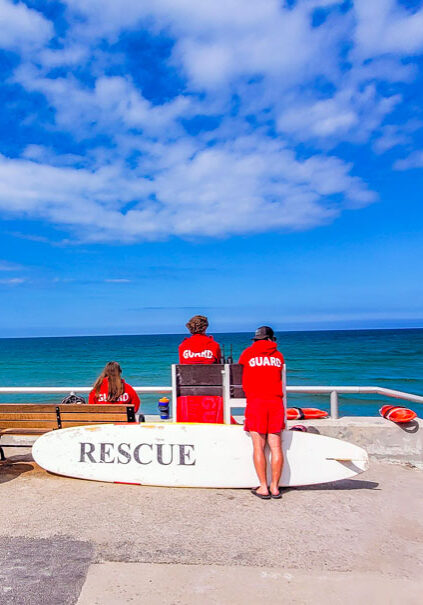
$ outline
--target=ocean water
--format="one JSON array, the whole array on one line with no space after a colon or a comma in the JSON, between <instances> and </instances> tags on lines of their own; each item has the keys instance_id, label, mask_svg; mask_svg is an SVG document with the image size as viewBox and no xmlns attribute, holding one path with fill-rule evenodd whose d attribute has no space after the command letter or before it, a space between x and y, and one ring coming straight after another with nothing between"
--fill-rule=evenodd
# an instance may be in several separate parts
<instances>
[{"instance_id":1,"label":"ocean water","mask_svg":"<svg viewBox=\"0 0 423 605\"><path fill-rule=\"evenodd\" d=\"M136 336L71 337L0 339L0 386L71 386L92 385L107 361L115 360L121 363L124 378L134 386L170 385L170 364L177 362L177 347L185 335L142 335ZM423 396L423 329L286 332L277 334L278 344L286 359L289 385L375 385L409 392ZM341 415L377 415L380 405L396 401L372 396L343 395L339 397ZM214 334L229 355L231 345L236 362L243 349L251 343L251 333ZM289 395L289 404L316 407L329 410L329 397L325 395ZM60 402L61 395L1 395L0 402ZM146 413L156 413L158 395L142 396L142 410ZM422 416L423 404L406 404Z\"/></svg>"}]
</instances>

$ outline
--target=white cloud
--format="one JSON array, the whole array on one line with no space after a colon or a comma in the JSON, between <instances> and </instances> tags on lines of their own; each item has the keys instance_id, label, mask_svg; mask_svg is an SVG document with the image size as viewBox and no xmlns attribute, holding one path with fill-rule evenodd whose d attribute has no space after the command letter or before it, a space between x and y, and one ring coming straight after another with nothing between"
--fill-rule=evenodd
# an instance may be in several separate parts
<instances>
[{"instance_id":1,"label":"white cloud","mask_svg":"<svg viewBox=\"0 0 423 605\"><path fill-rule=\"evenodd\" d=\"M49 40L53 34L53 27L51 22L46 19L37 11L29 8L22 2L15 3L8 0L0 0L0 48L5 48L9 50L13 50L28 51L41 46Z\"/></svg>"},{"instance_id":2,"label":"white cloud","mask_svg":"<svg viewBox=\"0 0 423 605\"><path fill-rule=\"evenodd\" d=\"M417 53L423 51L423 8L413 12L400 5L396 0L355 0L354 6L357 22L354 35L357 54L362 57L369 57L389 53L404 55Z\"/></svg>"},{"instance_id":3,"label":"white cloud","mask_svg":"<svg viewBox=\"0 0 423 605\"><path fill-rule=\"evenodd\" d=\"M423 167L423 150L416 150L407 157L406 158L397 160L394 164L394 169L402 171L415 168L419 168Z\"/></svg>"},{"instance_id":4,"label":"white cloud","mask_svg":"<svg viewBox=\"0 0 423 605\"><path fill-rule=\"evenodd\" d=\"M122 0L118 3L114 0L67 0L68 14L73 26L71 30L71 46L75 47L75 37L88 44L94 40L105 37L112 41L117 39L121 31L147 27L154 33L165 32L176 41L173 58L176 64L183 67L192 84L201 88L214 89L232 79L251 74L265 74L299 82L307 72L325 73L332 70L333 64L331 57L334 45L345 28L348 18L341 19L332 17L319 28L310 28L311 11L318 6L337 5L342 4L341 0L326 2L314 0L301 0L294 6L285 6L278 0L216 0L207 3L194 0L152 0L148 3L137 0Z\"/></svg>"},{"instance_id":5,"label":"white cloud","mask_svg":"<svg viewBox=\"0 0 423 605\"><path fill-rule=\"evenodd\" d=\"M410 137L406 133L399 130L398 126L394 125L385 125L381 130L381 136L375 140L373 144L373 148L376 153L381 154L392 149L397 146L406 144L410 141Z\"/></svg>"},{"instance_id":6,"label":"white cloud","mask_svg":"<svg viewBox=\"0 0 423 605\"><path fill-rule=\"evenodd\" d=\"M0 284L3 285L13 285L11 286L19 285L25 282L26 280L22 278L11 278L7 279L0 279Z\"/></svg>"},{"instance_id":7,"label":"white cloud","mask_svg":"<svg viewBox=\"0 0 423 605\"><path fill-rule=\"evenodd\" d=\"M325 27L312 29L310 25L310 16L306 6L300 4L296 9L280 11L276 2L271 2L273 10L261 15L261 3L255 3L255 19L241 24L235 19L235 25L231 27L226 23L226 27L205 29L198 31L191 30L178 41L174 56L181 61L193 85L202 88L214 88L236 78L248 75L263 75L283 79L286 87L307 78L310 73L328 74L332 65L327 48L333 38L333 33Z\"/></svg>"},{"instance_id":8,"label":"white cloud","mask_svg":"<svg viewBox=\"0 0 423 605\"><path fill-rule=\"evenodd\" d=\"M48 69L51 69L56 67L80 65L89 58L89 47L85 45L76 43L70 43L69 45L63 48L56 49L49 48L43 49L39 54L39 58L43 66Z\"/></svg>"},{"instance_id":9,"label":"white cloud","mask_svg":"<svg viewBox=\"0 0 423 605\"><path fill-rule=\"evenodd\" d=\"M359 179L349 174L350 167L337 158L320 156L299 161L293 152L277 141L255 137L246 137L212 148L206 146L191 157L188 146L183 153L176 142L175 162L169 162L168 149L172 156L172 144L155 149L155 156L147 158L148 176L143 174L143 161L135 174L119 163L103 166L94 171L50 166L27 160L0 158L0 208L5 213L43 217L56 224L71 227L80 238L87 241L153 239L173 234L179 236L216 236L260 232L277 229L303 229L326 223L336 217L343 207L357 207L371 202L376 198Z\"/></svg>"},{"instance_id":10,"label":"white cloud","mask_svg":"<svg viewBox=\"0 0 423 605\"><path fill-rule=\"evenodd\" d=\"M28 143L19 160L0 156L0 208L4 214L42 218L70 230L86 241L131 241L178 236L220 236L283 229L305 229L331 222L344 208L359 207L376 200L376 195L354 173L354 167L327 151L344 141L359 145L371 142L377 154L409 140L398 125L383 125L403 99L386 84L411 82L416 76L416 66L402 63L403 54L420 50L420 11L409 12L391 0L356 1L352 9L336 11L341 2L326 0L301 0L289 6L277 0L217 0L205 3L194 0L120 0L67 0L68 31L54 48L44 47L23 58L12 79L28 91L43 94L54 113L55 124L47 126L79 141L108 139L90 146L83 157L70 153L57 154L53 148ZM143 29L153 36L163 33L175 43L167 65L177 70L184 83L174 98L155 104L137 87L135 74L110 75L109 62L124 69L125 61L106 45L117 42L123 31ZM24 5L7 3L8 10L18 10L34 23L39 17L38 40L45 42L52 32L49 22ZM210 131L191 134L184 128L184 119L214 115L217 124ZM313 8L331 7L326 20L318 27L311 26ZM298 143L312 145L299 156L296 151ZM90 74L89 80L80 78L78 66ZM400 24L399 33L393 30L395 19ZM380 12L380 19L375 17L373 2ZM149 69L140 57L140 69Z\"/></svg>"},{"instance_id":11,"label":"white cloud","mask_svg":"<svg viewBox=\"0 0 423 605\"><path fill-rule=\"evenodd\" d=\"M11 262L7 261L1 261L0 259L0 271L5 271L7 272L12 271L16 271L22 269L22 266L16 263Z\"/></svg>"},{"instance_id":12,"label":"white cloud","mask_svg":"<svg viewBox=\"0 0 423 605\"><path fill-rule=\"evenodd\" d=\"M123 278L117 278L115 279L105 279L104 281L107 283L131 283L131 280Z\"/></svg>"},{"instance_id":13,"label":"white cloud","mask_svg":"<svg viewBox=\"0 0 423 605\"><path fill-rule=\"evenodd\" d=\"M369 84L360 90L358 87L346 87L337 92L333 97L304 104L287 103L287 108L279 117L277 124L281 131L296 135L301 140L319 138L332 139L336 144L339 140L366 141L383 120L402 99L399 95L380 98L374 84Z\"/></svg>"},{"instance_id":14,"label":"white cloud","mask_svg":"<svg viewBox=\"0 0 423 605\"><path fill-rule=\"evenodd\" d=\"M23 85L27 90L42 92L56 109L56 123L64 128L73 130L74 135L80 134L84 135L87 128L102 130L110 134L126 129L137 128L150 134L163 133L170 134L169 128L176 128L176 119L188 115L192 104L188 98L181 96L161 105L151 105L134 86L130 79L118 76L112 77L101 77L96 80L93 88L84 87L72 76L55 79L44 77L33 67L24 66L16 70L15 81ZM36 147L30 146L26 153L36 152Z\"/></svg>"}]
</instances>

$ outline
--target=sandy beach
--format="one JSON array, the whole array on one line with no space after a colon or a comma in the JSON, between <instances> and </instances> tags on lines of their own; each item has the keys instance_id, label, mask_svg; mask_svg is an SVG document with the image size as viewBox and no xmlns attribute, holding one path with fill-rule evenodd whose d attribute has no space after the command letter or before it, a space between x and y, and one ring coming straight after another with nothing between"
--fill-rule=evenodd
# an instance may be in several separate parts
<instances>
[{"instance_id":1,"label":"sandy beach","mask_svg":"<svg viewBox=\"0 0 423 605\"><path fill-rule=\"evenodd\" d=\"M282 501L259 501L246 490L178 489L129 486L83 481L51 475L36 466L29 455L16 455L0 465L1 567L0 604L81 604L86 605L148 602L176 604L209 603L256 603L264 597L278 603L354 603L365 597L375 603L419 603L423 587L423 524L421 520L421 504L423 497L423 472L410 467L373 462L368 472L354 479L331 484L286 490Z\"/></svg>"}]
</instances>

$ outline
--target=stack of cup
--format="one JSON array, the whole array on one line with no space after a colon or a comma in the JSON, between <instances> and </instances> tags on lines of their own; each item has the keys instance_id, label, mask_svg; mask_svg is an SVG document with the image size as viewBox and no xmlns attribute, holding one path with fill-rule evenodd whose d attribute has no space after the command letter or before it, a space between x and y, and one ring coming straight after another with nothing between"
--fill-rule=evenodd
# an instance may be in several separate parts
<instances>
[{"instance_id":1,"label":"stack of cup","mask_svg":"<svg viewBox=\"0 0 423 605\"><path fill-rule=\"evenodd\" d=\"M169 406L170 400L166 397L164 397L160 399L159 398L158 407L160 414L160 418L164 420L170 419L169 418Z\"/></svg>"}]
</instances>

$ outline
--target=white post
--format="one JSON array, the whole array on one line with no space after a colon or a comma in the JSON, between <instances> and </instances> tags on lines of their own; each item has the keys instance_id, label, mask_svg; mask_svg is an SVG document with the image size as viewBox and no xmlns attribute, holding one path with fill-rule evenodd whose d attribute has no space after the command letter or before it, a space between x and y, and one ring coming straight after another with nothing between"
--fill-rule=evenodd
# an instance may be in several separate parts
<instances>
[{"instance_id":1,"label":"white post","mask_svg":"<svg viewBox=\"0 0 423 605\"><path fill-rule=\"evenodd\" d=\"M339 417L338 392L336 391L331 391L330 396L330 409L331 417L334 419L338 419Z\"/></svg>"},{"instance_id":2,"label":"white post","mask_svg":"<svg viewBox=\"0 0 423 605\"><path fill-rule=\"evenodd\" d=\"M223 399L223 418L225 424L231 424L231 415L230 380L230 367L229 363L224 365L224 370L222 370Z\"/></svg>"},{"instance_id":3,"label":"white post","mask_svg":"<svg viewBox=\"0 0 423 605\"><path fill-rule=\"evenodd\" d=\"M176 365L172 363L171 370L171 375L172 397L172 413L171 417L173 422L177 422L177 394L176 371Z\"/></svg>"},{"instance_id":4,"label":"white post","mask_svg":"<svg viewBox=\"0 0 423 605\"><path fill-rule=\"evenodd\" d=\"M285 425L286 427L287 419L287 406L288 408L287 401L287 396L286 369L286 364L284 364L282 370L283 400L284 409L285 421Z\"/></svg>"}]
</instances>

